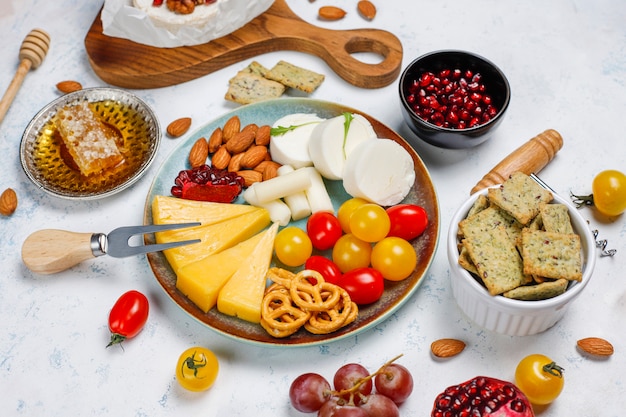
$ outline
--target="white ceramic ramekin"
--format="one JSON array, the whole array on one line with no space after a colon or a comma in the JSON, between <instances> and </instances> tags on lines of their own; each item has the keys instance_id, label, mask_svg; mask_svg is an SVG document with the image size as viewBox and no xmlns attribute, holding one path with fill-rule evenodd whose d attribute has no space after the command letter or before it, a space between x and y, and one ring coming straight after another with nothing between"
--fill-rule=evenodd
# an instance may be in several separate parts
<instances>
[{"instance_id":1,"label":"white ceramic ramekin","mask_svg":"<svg viewBox=\"0 0 626 417\"><path fill-rule=\"evenodd\" d=\"M464 218L479 195L487 193L487 188L472 195L454 214L448 231L447 250L451 273L451 288L456 301L461 310L474 322L487 329L504 335L522 336L540 333L555 325L564 315L573 301L580 295L591 278L595 263L595 240L585 220L570 202L555 194L554 201L567 205L574 230L581 238L581 245L583 264L583 276L581 282L571 282L566 292L551 299L536 301L526 301L511 299L501 296L493 296L468 272L458 264L459 253L457 244L458 224Z\"/></svg>"}]
</instances>

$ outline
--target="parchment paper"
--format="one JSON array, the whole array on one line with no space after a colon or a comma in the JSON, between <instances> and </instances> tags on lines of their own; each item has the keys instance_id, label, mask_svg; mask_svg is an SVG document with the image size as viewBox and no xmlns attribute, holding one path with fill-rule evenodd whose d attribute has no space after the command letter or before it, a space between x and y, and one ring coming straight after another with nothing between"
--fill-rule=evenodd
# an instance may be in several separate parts
<instances>
[{"instance_id":1,"label":"parchment paper","mask_svg":"<svg viewBox=\"0 0 626 417\"><path fill-rule=\"evenodd\" d=\"M156 25L145 12L133 7L132 0L105 0L101 15L103 27L103 33L108 36L127 39L150 46L168 48L202 44L229 34L242 27L251 20L266 11L272 4L274 0L230 0L218 3L219 17L200 27L185 26L176 31ZM228 9L224 6L228 4Z\"/></svg>"}]
</instances>

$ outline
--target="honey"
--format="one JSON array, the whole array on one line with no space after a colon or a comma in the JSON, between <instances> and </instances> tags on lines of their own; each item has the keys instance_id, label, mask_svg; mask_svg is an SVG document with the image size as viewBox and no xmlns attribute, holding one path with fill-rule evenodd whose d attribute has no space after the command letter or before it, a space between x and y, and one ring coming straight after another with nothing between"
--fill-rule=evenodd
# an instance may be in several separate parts
<instances>
[{"instance_id":1,"label":"honey","mask_svg":"<svg viewBox=\"0 0 626 417\"><path fill-rule=\"evenodd\" d=\"M111 100L88 103L93 112L113 134L119 150L123 157L123 162L117 165L86 176L81 173L62 140L54 116L47 121L38 132L31 147L34 175L52 191L65 195L95 195L112 190L122 185L148 164L155 149L158 145L155 140L156 132L145 116L132 105Z\"/></svg>"}]
</instances>

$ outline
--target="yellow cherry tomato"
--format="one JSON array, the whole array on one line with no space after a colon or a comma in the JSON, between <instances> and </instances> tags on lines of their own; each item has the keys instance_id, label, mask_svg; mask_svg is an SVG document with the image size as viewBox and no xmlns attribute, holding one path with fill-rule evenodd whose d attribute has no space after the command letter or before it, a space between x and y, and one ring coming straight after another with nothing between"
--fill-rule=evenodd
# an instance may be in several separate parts
<instances>
[{"instance_id":1,"label":"yellow cherry tomato","mask_svg":"<svg viewBox=\"0 0 626 417\"><path fill-rule=\"evenodd\" d=\"M407 240L397 237L386 237L374 245L371 256L371 261L372 267L380 272L386 280L397 281L407 278L414 270L417 263L417 255L414 248Z\"/></svg>"},{"instance_id":2,"label":"yellow cherry tomato","mask_svg":"<svg viewBox=\"0 0 626 417\"><path fill-rule=\"evenodd\" d=\"M355 209L350 219L350 229L352 234L363 241L370 242L377 242L386 237L390 230L391 224L389 216L385 209L377 204L369 203L361 206Z\"/></svg>"},{"instance_id":3,"label":"yellow cherry tomato","mask_svg":"<svg viewBox=\"0 0 626 417\"><path fill-rule=\"evenodd\" d=\"M204 347L196 346L185 350L180 356L177 363L176 374L176 378L181 386L186 389L192 391L204 391L210 388L214 383L217 377L219 370L219 363L217 358L212 351Z\"/></svg>"},{"instance_id":4,"label":"yellow cherry tomato","mask_svg":"<svg viewBox=\"0 0 626 417\"><path fill-rule=\"evenodd\" d=\"M626 210L626 175L616 170L606 170L598 174L594 179L592 183L593 203L600 212L608 216L618 216Z\"/></svg>"},{"instance_id":5,"label":"yellow cherry tomato","mask_svg":"<svg viewBox=\"0 0 626 417\"><path fill-rule=\"evenodd\" d=\"M279 261L287 266L294 267L303 265L311 255L313 249L311 240L305 231L295 226L288 226L281 230L276 236L274 246L276 255Z\"/></svg>"},{"instance_id":6,"label":"yellow cherry tomato","mask_svg":"<svg viewBox=\"0 0 626 417\"><path fill-rule=\"evenodd\" d=\"M541 354L531 354L520 361L516 369L515 376L516 385L528 398L532 404L541 405L549 404L557 398L564 387L563 369L548 357Z\"/></svg>"},{"instance_id":7,"label":"yellow cherry tomato","mask_svg":"<svg viewBox=\"0 0 626 417\"><path fill-rule=\"evenodd\" d=\"M351 198L341 204L338 210L337 214L342 230L346 233L350 233L350 219L354 211L359 207L369 202L361 198Z\"/></svg>"},{"instance_id":8,"label":"yellow cherry tomato","mask_svg":"<svg viewBox=\"0 0 626 417\"><path fill-rule=\"evenodd\" d=\"M344 273L357 268L369 266L370 262L372 248L370 243L361 240L357 238L352 234L345 234L338 239L332 251L332 260L339 268L342 273Z\"/></svg>"}]
</instances>

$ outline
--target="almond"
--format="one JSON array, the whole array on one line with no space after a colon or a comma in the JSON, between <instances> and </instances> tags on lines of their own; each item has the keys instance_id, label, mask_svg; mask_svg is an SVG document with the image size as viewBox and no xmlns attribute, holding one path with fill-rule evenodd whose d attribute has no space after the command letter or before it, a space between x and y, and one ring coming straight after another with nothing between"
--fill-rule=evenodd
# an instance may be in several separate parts
<instances>
[{"instance_id":1,"label":"almond","mask_svg":"<svg viewBox=\"0 0 626 417\"><path fill-rule=\"evenodd\" d=\"M240 132L241 125L239 117L235 115L228 119L224 125L222 130L223 132L223 141L226 142L230 140L234 135Z\"/></svg>"},{"instance_id":2,"label":"almond","mask_svg":"<svg viewBox=\"0 0 626 417\"><path fill-rule=\"evenodd\" d=\"M79 82L71 80L65 80L67 81L63 81L56 84L57 89L61 92L65 94L70 93L76 91L82 90L82 86Z\"/></svg>"},{"instance_id":3,"label":"almond","mask_svg":"<svg viewBox=\"0 0 626 417\"><path fill-rule=\"evenodd\" d=\"M241 162L245 154L245 151L244 153L240 153L232 156L228 165L227 170L230 172L234 172L238 171L242 169L242 164Z\"/></svg>"},{"instance_id":4,"label":"almond","mask_svg":"<svg viewBox=\"0 0 626 417\"><path fill-rule=\"evenodd\" d=\"M211 161L212 166L218 169L226 169L230 162L231 156L227 149L225 145L222 145L213 155Z\"/></svg>"},{"instance_id":5,"label":"almond","mask_svg":"<svg viewBox=\"0 0 626 417\"><path fill-rule=\"evenodd\" d=\"M323 6L319 8L318 13L319 18L325 20L338 20L343 18L347 14L344 10L338 7L332 6Z\"/></svg>"},{"instance_id":6,"label":"almond","mask_svg":"<svg viewBox=\"0 0 626 417\"><path fill-rule=\"evenodd\" d=\"M187 132L191 125L192 119L188 117L184 117L175 120L170 123L167 127L167 132L170 136L175 138L181 136Z\"/></svg>"},{"instance_id":7,"label":"almond","mask_svg":"<svg viewBox=\"0 0 626 417\"><path fill-rule=\"evenodd\" d=\"M431 345L431 351L434 356L441 358L448 358L456 355L462 352L466 345L463 341L457 339L445 338L434 341Z\"/></svg>"},{"instance_id":8,"label":"almond","mask_svg":"<svg viewBox=\"0 0 626 417\"><path fill-rule=\"evenodd\" d=\"M258 129L258 125L252 123L245 126L240 130L245 131L252 131L255 135L256 137L256 133Z\"/></svg>"},{"instance_id":9,"label":"almond","mask_svg":"<svg viewBox=\"0 0 626 417\"><path fill-rule=\"evenodd\" d=\"M231 154L235 154L240 153L245 151L253 144L255 136L254 132L249 131L241 131L235 134L232 138L227 141L225 146Z\"/></svg>"},{"instance_id":10,"label":"almond","mask_svg":"<svg viewBox=\"0 0 626 417\"><path fill-rule=\"evenodd\" d=\"M606 340L601 338L595 337L587 337L589 338L584 338L577 341L577 346L582 350L587 353L598 356L611 356L614 352L614 348L612 344Z\"/></svg>"},{"instance_id":11,"label":"almond","mask_svg":"<svg viewBox=\"0 0 626 417\"><path fill-rule=\"evenodd\" d=\"M18 202L16 192L12 189L7 187L0 196L0 214L5 216L9 216L16 210Z\"/></svg>"},{"instance_id":12,"label":"almond","mask_svg":"<svg viewBox=\"0 0 626 417\"><path fill-rule=\"evenodd\" d=\"M274 166L277 171L280 166L282 166L278 163L274 161L269 160L265 160L253 168L256 172L257 171L261 173L264 172L264 171L268 165L274 165Z\"/></svg>"},{"instance_id":13,"label":"almond","mask_svg":"<svg viewBox=\"0 0 626 417\"><path fill-rule=\"evenodd\" d=\"M192 168L196 168L205 164L209 153L208 150L208 144L205 138L203 137L197 140L192 147L190 151L188 159Z\"/></svg>"},{"instance_id":14,"label":"almond","mask_svg":"<svg viewBox=\"0 0 626 417\"><path fill-rule=\"evenodd\" d=\"M367 0L360 0L358 3L357 8L360 14L364 19L369 20L373 20L376 15L377 10L375 6L371 1Z\"/></svg>"},{"instance_id":15,"label":"almond","mask_svg":"<svg viewBox=\"0 0 626 417\"><path fill-rule=\"evenodd\" d=\"M268 125L261 125L257 130L255 138L255 144L257 145L261 145L268 146L270 142L271 134L271 127Z\"/></svg>"},{"instance_id":16,"label":"almond","mask_svg":"<svg viewBox=\"0 0 626 417\"><path fill-rule=\"evenodd\" d=\"M244 179L244 186L247 187L257 182L261 182L262 180L262 174L256 171L252 170L240 170L242 171L237 171L236 174L240 176Z\"/></svg>"},{"instance_id":17,"label":"almond","mask_svg":"<svg viewBox=\"0 0 626 417\"><path fill-rule=\"evenodd\" d=\"M274 162L275 163L271 163L267 164L262 172L262 177L263 181L265 181L274 178L278 176L278 169L280 166L280 164ZM268 162L272 162L273 161L266 161Z\"/></svg>"},{"instance_id":18,"label":"almond","mask_svg":"<svg viewBox=\"0 0 626 417\"><path fill-rule=\"evenodd\" d=\"M243 153L243 157L241 161L242 168L253 168L259 164L264 161L268 151L266 146L258 145L252 145L248 150Z\"/></svg>"},{"instance_id":19,"label":"almond","mask_svg":"<svg viewBox=\"0 0 626 417\"><path fill-rule=\"evenodd\" d=\"M218 126L212 133L208 141L208 149L211 154L216 152L222 144L223 142L223 133L222 129Z\"/></svg>"}]
</instances>

